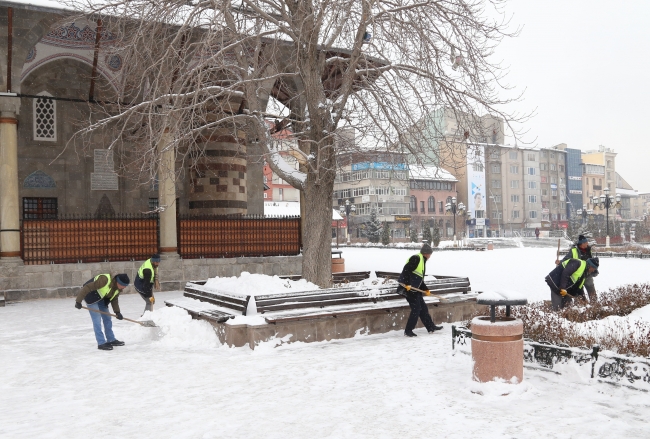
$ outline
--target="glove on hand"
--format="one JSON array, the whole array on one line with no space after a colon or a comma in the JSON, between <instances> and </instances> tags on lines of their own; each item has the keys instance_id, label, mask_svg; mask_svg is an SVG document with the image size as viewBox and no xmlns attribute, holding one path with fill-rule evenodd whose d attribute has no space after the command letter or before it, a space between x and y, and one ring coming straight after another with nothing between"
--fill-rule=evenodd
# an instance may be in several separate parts
<instances>
[{"instance_id":1,"label":"glove on hand","mask_svg":"<svg viewBox=\"0 0 650 439\"><path fill-rule=\"evenodd\" d=\"M404 288L407 292L410 292L411 286L409 285L405 285Z\"/></svg>"},{"instance_id":2,"label":"glove on hand","mask_svg":"<svg viewBox=\"0 0 650 439\"><path fill-rule=\"evenodd\" d=\"M122 316L121 312L116 312L116 317L118 320L122 320L123 318L123 314Z\"/></svg>"},{"instance_id":3,"label":"glove on hand","mask_svg":"<svg viewBox=\"0 0 650 439\"><path fill-rule=\"evenodd\" d=\"M563 297L567 295L568 294L566 290L562 289L560 291L560 295Z\"/></svg>"},{"instance_id":4,"label":"glove on hand","mask_svg":"<svg viewBox=\"0 0 650 439\"><path fill-rule=\"evenodd\" d=\"M149 300L151 304L155 304L155 300L154 296L151 296L149 299Z\"/></svg>"},{"instance_id":5,"label":"glove on hand","mask_svg":"<svg viewBox=\"0 0 650 439\"><path fill-rule=\"evenodd\" d=\"M432 295L431 294L429 290L427 290L423 292L423 295L428 296Z\"/></svg>"},{"instance_id":6,"label":"glove on hand","mask_svg":"<svg viewBox=\"0 0 650 439\"><path fill-rule=\"evenodd\" d=\"M79 302L75 302L75 308L78 309L82 309L82 304Z\"/></svg>"}]
</instances>

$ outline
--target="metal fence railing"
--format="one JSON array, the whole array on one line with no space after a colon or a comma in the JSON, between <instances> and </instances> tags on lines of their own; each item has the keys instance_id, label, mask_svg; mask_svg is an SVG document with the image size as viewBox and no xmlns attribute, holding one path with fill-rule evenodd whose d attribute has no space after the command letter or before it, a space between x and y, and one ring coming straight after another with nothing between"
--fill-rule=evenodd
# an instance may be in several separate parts
<instances>
[{"instance_id":1,"label":"metal fence railing","mask_svg":"<svg viewBox=\"0 0 650 439\"><path fill-rule=\"evenodd\" d=\"M190 216L180 215L177 220L178 250L181 257L186 259L227 257L280 256L296 255L300 254L301 246L301 221L299 217L266 218L261 216Z\"/></svg>"},{"instance_id":2,"label":"metal fence railing","mask_svg":"<svg viewBox=\"0 0 650 439\"><path fill-rule=\"evenodd\" d=\"M49 219L23 219L21 229L21 252L25 265L113 261L122 261L146 259L158 251L158 220L156 216L132 215L115 215L108 218L100 218L85 216L61 216Z\"/></svg>"}]
</instances>

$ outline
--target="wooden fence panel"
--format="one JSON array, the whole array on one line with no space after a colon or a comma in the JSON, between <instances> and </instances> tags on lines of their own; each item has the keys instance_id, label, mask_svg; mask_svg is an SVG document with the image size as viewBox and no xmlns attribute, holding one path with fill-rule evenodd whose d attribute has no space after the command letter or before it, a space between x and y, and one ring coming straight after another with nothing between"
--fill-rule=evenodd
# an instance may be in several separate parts
<instances>
[{"instance_id":1,"label":"wooden fence panel","mask_svg":"<svg viewBox=\"0 0 650 439\"><path fill-rule=\"evenodd\" d=\"M301 245L300 218L295 217L281 218L268 218L247 216L239 217L207 216L196 217L188 216L180 216L177 221L179 254L185 259L231 257L276 256L300 255Z\"/></svg>"}]
</instances>

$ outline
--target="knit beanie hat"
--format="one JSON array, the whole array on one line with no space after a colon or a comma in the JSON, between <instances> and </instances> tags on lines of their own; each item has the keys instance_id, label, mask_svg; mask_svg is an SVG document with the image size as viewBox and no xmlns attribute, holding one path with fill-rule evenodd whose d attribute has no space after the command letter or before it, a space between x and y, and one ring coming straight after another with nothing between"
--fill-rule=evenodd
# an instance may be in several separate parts
<instances>
[{"instance_id":1,"label":"knit beanie hat","mask_svg":"<svg viewBox=\"0 0 650 439\"><path fill-rule=\"evenodd\" d=\"M151 259L151 263L152 262L160 263L161 259L159 254L155 254L149 259Z\"/></svg>"},{"instance_id":2,"label":"knit beanie hat","mask_svg":"<svg viewBox=\"0 0 650 439\"><path fill-rule=\"evenodd\" d=\"M579 235L577 243L578 245L589 242L588 241L588 239L583 235Z\"/></svg>"},{"instance_id":3,"label":"knit beanie hat","mask_svg":"<svg viewBox=\"0 0 650 439\"><path fill-rule=\"evenodd\" d=\"M127 286L130 284L130 280L127 274L123 273L119 274L118 273L115 277L117 283L122 286Z\"/></svg>"},{"instance_id":4,"label":"knit beanie hat","mask_svg":"<svg viewBox=\"0 0 650 439\"><path fill-rule=\"evenodd\" d=\"M595 269L598 269L599 265L599 259L596 257L592 258L587 259L587 264Z\"/></svg>"},{"instance_id":5,"label":"knit beanie hat","mask_svg":"<svg viewBox=\"0 0 650 439\"><path fill-rule=\"evenodd\" d=\"M421 254L432 254L433 252L432 248L429 244L425 242L422 247L420 251Z\"/></svg>"}]
</instances>

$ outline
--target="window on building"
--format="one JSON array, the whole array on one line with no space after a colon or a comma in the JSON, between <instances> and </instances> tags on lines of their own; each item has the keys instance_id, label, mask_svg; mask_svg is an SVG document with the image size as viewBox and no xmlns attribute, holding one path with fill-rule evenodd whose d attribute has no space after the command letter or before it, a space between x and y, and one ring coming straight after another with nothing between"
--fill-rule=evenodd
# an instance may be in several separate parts
<instances>
[{"instance_id":1,"label":"window on building","mask_svg":"<svg viewBox=\"0 0 650 439\"><path fill-rule=\"evenodd\" d=\"M607 167L609 169L613 168L612 167L612 162L611 160L607 160L606 168Z\"/></svg>"},{"instance_id":2,"label":"window on building","mask_svg":"<svg viewBox=\"0 0 650 439\"><path fill-rule=\"evenodd\" d=\"M516 160L518 157L518 155L517 151L510 151L509 154L509 158L513 160Z\"/></svg>"},{"instance_id":3,"label":"window on building","mask_svg":"<svg viewBox=\"0 0 650 439\"><path fill-rule=\"evenodd\" d=\"M529 212L529 216L532 220L533 219L537 218L537 211L532 210L530 211Z\"/></svg>"},{"instance_id":4,"label":"window on building","mask_svg":"<svg viewBox=\"0 0 650 439\"><path fill-rule=\"evenodd\" d=\"M542 196L546 196L548 195L548 191L547 189L543 189L541 190Z\"/></svg>"},{"instance_id":5,"label":"window on building","mask_svg":"<svg viewBox=\"0 0 650 439\"><path fill-rule=\"evenodd\" d=\"M553 159L555 158L556 154L553 152L550 153L550 158Z\"/></svg>"},{"instance_id":6,"label":"window on building","mask_svg":"<svg viewBox=\"0 0 650 439\"><path fill-rule=\"evenodd\" d=\"M33 99L33 132L34 140L47 141L57 141L56 116L56 102L52 99L47 99L52 96L46 92L42 92L38 94L43 97Z\"/></svg>"},{"instance_id":7,"label":"window on building","mask_svg":"<svg viewBox=\"0 0 650 439\"><path fill-rule=\"evenodd\" d=\"M268 194L266 192L263 194L263 198L266 199L268 198Z\"/></svg>"},{"instance_id":8,"label":"window on building","mask_svg":"<svg viewBox=\"0 0 650 439\"><path fill-rule=\"evenodd\" d=\"M492 173L497 174L501 172L501 165L499 164L493 164L492 167Z\"/></svg>"},{"instance_id":9,"label":"window on building","mask_svg":"<svg viewBox=\"0 0 650 439\"><path fill-rule=\"evenodd\" d=\"M551 177L551 184L556 184L557 182L557 178L555 177Z\"/></svg>"},{"instance_id":10,"label":"window on building","mask_svg":"<svg viewBox=\"0 0 650 439\"><path fill-rule=\"evenodd\" d=\"M558 165L558 171L560 172L564 172L565 170L565 169L564 165Z\"/></svg>"},{"instance_id":11,"label":"window on building","mask_svg":"<svg viewBox=\"0 0 650 439\"><path fill-rule=\"evenodd\" d=\"M540 176L541 183L548 183L548 179L547 176Z\"/></svg>"},{"instance_id":12,"label":"window on building","mask_svg":"<svg viewBox=\"0 0 650 439\"><path fill-rule=\"evenodd\" d=\"M493 211L492 214L492 218L495 219L501 219L502 217L502 212L498 211Z\"/></svg>"},{"instance_id":13,"label":"window on building","mask_svg":"<svg viewBox=\"0 0 650 439\"><path fill-rule=\"evenodd\" d=\"M431 195L428 199L428 212L433 213L435 213L436 207L435 202L435 198L432 196Z\"/></svg>"},{"instance_id":14,"label":"window on building","mask_svg":"<svg viewBox=\"0 0 650 439\"><path fill-rule=\"evenodd\" d=\"M608 171L606 174L607 174L607 180L611 180L611 172Z\"/></svg>"},{"instance_id":15,"label":"window on building","mask_svg":"<svg viewBox=\"0 0 650 439\"><path fill-rule=\"evenodd\" d=\"M411 196L410 199L410 211L413 212L417 212L417 200L415 196Z\"/></svg>"},{"instance_id":16,"label":"window on building","mask_svg":"<svg viewBox=\"0 0 650 439\"><path fill-rule=\"evenodd\" d=\"M439 210L438 208L439 212L440 213L444 213L444 210L443 201L439 201L438 204Z\"/></svg>"},{"instance_id":17,"label":"window on building","mask_svg":"<svg viewBox=\"0 0 650 439\"><path fill-rule=\"evenodd\" d=\"M510 173L513 174L517 174L519 173L517 165L510 165Z\"/></svg>"},{"instance_id":18,"label":"window on building","mask_svg":"<svg viewBox=\"0 0 650 439\"><path fill-rule=\"evenodd\" d=\"M58 198L33 197L23 197L23 219L37 219L56 218L58 214Z\"/></svg>"},{"instance_id":19,"label":"window on building","mask_svg":"<svg viewBox=\"0 0 650 439\"><path fill-rule=\"evenodd\" d=\"M159 199L157 198L149 198L148 201L148 208L150 212L156 211L158 209L159 205Z\"/></svg>"},{"instance_id":20,"label":"window on building","mask_svg":"<svg viewBox=\"0 0 650 439\"><path fill-rule=\"evenodd\" d=\"M544 158L547 157L547 151L541 151L542 158L543 156Z\"/></svg>"},{"instance_id":21,"label":"window on building","mask_svg":"<svg viewBox=\"0 0 650 439\"><path fill-rule=\"evenodd\" d=\"M483 172L484 170L484 165L480 162L475 162L473 165L473 170L477 172Z\"/></svg>"},{"instance_id":22,"label":"window on building","mask_svg":"<svg viewBox=\"0 0 650 439\"><path fill-rule=\"evenodd\" d=\"M520 211L518 210L513 210L512 213L512 218L515 219L520 217Z\"/></svg>"},{"instance_id":23,"label":"window on building","mask_svg":"<svg viewBox=\"0 0 650 439\"><path fill-rule=\"evenodd\" d=\"M528 202L531 203L536 203L537 201L537 196L535 195L529 195L528 198Z\"/></svg>"},{"instance_id":24,"label":"window on building","mask_svg":"<svg viewBox=\"0 0 650 439\"><path fill-rule=\"evenodd\" d=\"M534 153L529 153L528 156L528 161L535 161L536 159L536 157Z\"/></svg>"},{"instance_id":25,"label":"window on building","mask_svg":"<svg viewBox=\"0 0 650 439\"><path fill-rule=\"evenodd\" d=\"M528 174L531 175L536 175L536 168L532 167L529 167L528 170Z\"/></svg>"},{"instance_id":26,"label":"window on building","mask_svg":"<svg viewBox=\"0 0 650 439\"><path fill-rule=\"evenodd\" d=\"M425 213L425 205L424 201L420 201L420 213Z\"/></svg>"},{"instance_id":27,"label":"window on building","mask_svg":"<svg viewBox=\"0 0 650 439\"><path fill-rule=\"evenodd\" d=\"M528 188L531 189L536 189L537 187L537 183L534 181L529 181L528 184Z\"/></svg>"},{"instance_id":28,"label":"window on building","mask_svg":"<svg viewBox=\"0 0 650 439\"><path fill-rule=\"evenodd\" d=\"M499 160L500 158L500 154L498 150L492 150L490 153L490 158L493 160Z\"/></svg>"},{"instance_id":29,"label":"window on building","mask_svg":"<svg viewBox=\"0 0 650 439\"><path fill-rule=\"evenodd\" d=\"M485 211L483 210L476 210L475 213L475 217L478 218L485 218Z\"/></svg>"},{"instance_id":30,"label":"window on building","mask_svg":"<svg viewBox=\"0 0 650 439\"><path fill-rule=\"evenodd\" d=\"M512 180L510 186L513 189L518 189L519 187L519 181L517 180Z\"/></svg>"},{"instance_id":31,"label":"window on building","mask_svg":"<svg viewBox=\"0 0 650 439\"><path fill-rule=\"evenodd\" d=\"M543 163L540 163L540 170L545 171L547 170L547 164Z\"/></svg>"},{"instance_id":32,"label":"window on building","mask_svg":"<svg viewBox=\"0 0 650 439\"><path fill-rule=\"evenodd\" d=\"M519 199L519 195L511 195L511 202L515 203L519 202L520 198Z\"/></svg>"},{"instance_id":33,"label":"window on building","mask_svg":"<svg viewBox=\"0 0 650 439\"><path fill-rule=\"evenodd\" d=\"M494 202L497 203L501 203L502 199L501 201L501 195L496 195L492 196Z\"/></svg>"},{"instance_id":34,"label":"window on building","mask_svg":"<svg viewBox=\"0 0 650 439\"><path fill-rule=\"evenodd\" d=\"M555 171L556 169L556 165L552 163L550 165L550 169L551 171Z\"/></svg>"},{"instance_id":35,"label":"window on building","mask_svg":"<svg viewBox=\"0 0 650 439\"><path fill-rule=\"evenodd\" d=\"M499 180L492 180L492 188L501 188L501 181Z\"/></svg>"}]
</instances>

